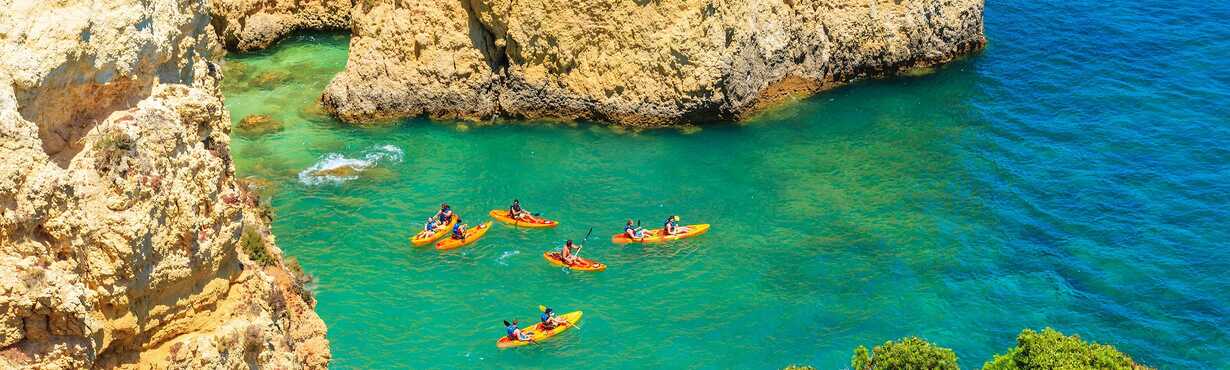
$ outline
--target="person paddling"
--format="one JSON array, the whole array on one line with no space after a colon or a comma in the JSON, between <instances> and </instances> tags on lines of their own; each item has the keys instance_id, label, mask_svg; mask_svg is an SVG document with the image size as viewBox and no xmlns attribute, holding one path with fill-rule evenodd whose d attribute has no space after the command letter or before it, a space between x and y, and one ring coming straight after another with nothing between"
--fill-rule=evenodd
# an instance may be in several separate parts
<instances>
[{"instance_id":1,"label":"person paddling","mask_svg":"<svg viewBox=\"0 0 1230 370\"><path fill-rule=\"evenodd\" d=\"M544 331L548 331L552 330L557 327L563 325L567 325L567 321L560 318L556 316L552 308L547 307L540 316L542 328Z\"/></svg>"},{"instance_id":2,"label":"person paddling","mask_svg":"<svg viewBox=\"0 0 1230 370\"><path fill-rule=\"evenodd\" d=\"M578 257L575 255L581 250L581 246L574 245L572 239L567 240L560 253L560 258L565 264L572 265L576 264Z\"/></svg>"},{"instance_id":3,"label":"person paddling","mask_svg":"<svg viewBox=\"0 0 1230 370\"><path fill-rule=\"evenodd\" d=\"M450 206L446 203L441 203L441 210L436 214L437 222L440 224L447 224L449 220L453 217L453 213Z\"/></svg>"},{"instance_id":4,"label":"person paddling","mask_svg":"<svg viewBox=\"0 0 1230 370\"><path fill-rule=\"evenodd\" d=\"M435 217L429 217L426 221L423 227L423 231L419 232L419 237L427 237L433 234L440 226Z\"/></svg>"},{"instance_id":5,"label":"person paddling","mask_svg":"<svg viewBox=\"0 0 1230 370\"><path fill-rule=\"evenodd\" d=\"M459 217L453 227L451 238L459 240L465 239L465 233L468 225L464 224Z\"/></svg>"},{"instance_id":6,"label":"person paddling","mask_svg":"<svg viewBox=\"0 0 1230 370\"><path fill-rule=\"evenodd\" d=\"M678 223L680 221L680 217L677 215L669 216L666 220L663 228L666 235L675 235L687 232L689 229L685 226L679 226Z\"/></svg>"},{"instance_id":7,"label":"person paddling","mask_svg":"<svg viewBox=\"0 0 1230 370\"><path fill-rule=\"evenodd\" d=\"M509 208L509 217L515 219L526 221L532 220L532 216L531 213L523 209L517 199L514 199L513 203Z\"/></svg>"},{"instance_id":8,"label":"person paddling","mask_svg":"<svg viewBox=\"0 0 1230 370\"><path fill-rule=\"evenodd\" d=\"M640 227L634 226L633 221L634 220L628 219L625 226L624 231L626 235L630 238L635 239L642 239L645 235L645 229Z\"/></svg>"},{"instance_id":9,"label":"person paddling","mask_svg":"<svg viewBox=\"0 0 1230 370\"><path fill-rule=\"evenodd\" d=\"M507 337L512 340L521 341L533 341L533 333L525 333L521 331L518 327L519 321L514 319L511 323L505 319L503 322L505 324L506 332Z\"/></svg>"}]
</instances>

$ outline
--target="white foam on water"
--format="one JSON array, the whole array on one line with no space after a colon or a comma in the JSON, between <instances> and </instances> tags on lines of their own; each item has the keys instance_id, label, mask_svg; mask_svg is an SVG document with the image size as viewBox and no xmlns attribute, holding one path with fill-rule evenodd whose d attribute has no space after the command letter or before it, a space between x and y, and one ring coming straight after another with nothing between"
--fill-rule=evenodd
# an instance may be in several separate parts
<instances>
[{"instance_id":1,"label":"white foam on water","mask_svg":"<svg viewBox=\"0 0 1230 370\"><path fill-rule=\"evenodd\" d=\"M345 167L349 167L356 172L361 172L387 162L401 162L405 156L403 150L393 145L376 145L360 153L359 158L351 158L339 153L326 153L315 163L298 174L299 181L303 184L310 186L315 186L327 184L337 185L357 179L359 175L340 176L316 174L321 171L327 171Z\"/></svg>"},{"instance_id":2,"label":"white foam on water","mask_svg":"<svg viewBox=\"0 0 1230 370\"><path fill-rule=\"evenodd\" d=\"M515 251L506 251L502 252L501 256L497 258L497 263L504 266L508 265L507 259L512 256L520 254L520 251L513 250Z\"/></svg>"}]
</instances>

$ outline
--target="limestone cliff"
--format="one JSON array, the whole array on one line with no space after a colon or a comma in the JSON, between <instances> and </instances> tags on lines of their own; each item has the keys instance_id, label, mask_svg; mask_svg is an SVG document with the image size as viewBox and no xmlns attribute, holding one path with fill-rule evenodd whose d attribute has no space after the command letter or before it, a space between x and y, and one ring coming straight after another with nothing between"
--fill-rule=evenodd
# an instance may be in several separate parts
<instances>
[{"instance_id":1,"label":"limestone cliff","mask_svg":"<svg viewBox=\"0 0 1230 370\"><path fill-rule=\"evenodd\" d=\"M689 0L632 1L614 0L577 1L470 0L448 1L404 0L359 0L351 11L352 37L348 66L323 92L323 105L342 119L353 122L416 115L481 119L495 116L594 119L631 125L652 126L699 121L737 119L791 95L810 94L860 78L875 77L948 61L983 47L983 0L775 0L759 1Z\"/></svg>"},{"instance_id":2,"label":"limestone cliff","mask_svg":"<svg viewBox=\"0 0 1230 370\"><path fill-rule=\"evenodd\" d=\"M330 358L323 324L312 309L312 300L294 274L287 272L254 196L234 178L228 147L229 118L217 86L222 71L212 62L222 54L204 0L101 0L82 2L0 0L0 113L0 368L324 368ZM248 235L249 248L239 249L241 235Z\"/></svg>"},{"instance_id":3,"label":"limestone cliff","mask_svg":"<svg viewBox=\"0 0 1230 370\"><path fill-rule=\"evenodd\" d=\"M213 25L227 47L233 50L246 51L268 47L282 37L292 32L302 30L342 30L349 29L350 9L353 5L352 0L210 0L213 12Z\"/></svg>"}]
</instances>

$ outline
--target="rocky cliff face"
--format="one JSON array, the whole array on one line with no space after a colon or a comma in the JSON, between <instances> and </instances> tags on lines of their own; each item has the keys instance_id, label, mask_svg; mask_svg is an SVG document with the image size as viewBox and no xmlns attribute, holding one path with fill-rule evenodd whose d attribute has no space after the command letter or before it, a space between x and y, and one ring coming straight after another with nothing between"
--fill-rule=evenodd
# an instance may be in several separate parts
<instances>
[{"instance_id":1,"label":"rocky cliff face","mask_svg":"<svg viewBox=\"0 0 1230 370\"><path fill-rule=\"evenodd\" d=\"M350 10L353 6L352 0L210 0L213 12L213 25L229 49L240 51L256 50L267 47L289 33L301 30L349 30L350 18Z\"/></svg>"},{"instance_id":2,"label":"rocky cliff face","mask_svg":"<svg viewBox=\"0 0 1230 370\"><path fill-rule=\"evenodd\" d=\"M228 150L229 119L217 86L221 71L213 62L221 53L204 0L54 2L0 0L0 108L0 368L324 368L330 358L324 329L298 279L287 272L254 197L234 178ZM241 234L253 236L249 248L239 249ZM253 250L266 257L263 264L248 258Z\"/></svg>"},{"instance_id":3,"label":"rocky cliff face","mask_svg":"<svg viewBox=\"0 0 1230 370\"><path fill-rule=\"evenodd\" d=\"M578 2L572 1L472 0L448 1L400 0L359 0L351 11L353 38L347 67L321 96L325 107L344 120L353 122L418 115L483 119L497 116L604 120L629 125L652 126L712 120L738 119L792 95L809 94L861 78L875 77L944 62L982 48L985 43L982 24L983 0L780 0L758 1L688 0L635 1L605 0Z\"/></svg>"}]
</instances>

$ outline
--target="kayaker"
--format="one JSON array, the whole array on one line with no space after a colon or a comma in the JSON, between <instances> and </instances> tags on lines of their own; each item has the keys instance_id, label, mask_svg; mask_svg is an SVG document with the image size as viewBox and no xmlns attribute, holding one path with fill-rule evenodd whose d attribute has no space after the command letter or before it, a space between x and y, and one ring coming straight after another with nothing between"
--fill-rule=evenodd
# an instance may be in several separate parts
<instances>
[{"instance_id":1,"label":"kayaker","mask_svg":"<svg viewBox=\"0 0 1230 370\"><path fill-rule=\"evenodd\" d=\"M532 333L528 334L521 331L518 327L519 321L514 319L511 323L506 320L502 322L505 324L507 336L512 340L523 341L528 341L532 340Z\"/></svg>"},{"instance_id":2,"label":"kayaker","mask_svg":"<svg viewBox=\"0 0 1230 370\"><path fill-rule=\"evenodd\" d=\"M425 237L429 236L437 230L441 226L437 222L436 217L429 217L426 221L424 225L423 230L419 234L420 237Z\"/></svg>"},{"instance_id":3,"label":"kayaker","mask_svg":"<svg viewBox=\"0 0 1230 370\"><path fill-rule=\"evenodd\" d=\"M453 217L453 213L450 206L446 203L441 204L441 209L436 215L439 224L446 224L449 219Z\"/></svg>"},{"instance_id":4,"label":"kayaker","mask_svg":"<svg viewBox=\"0 0 1230 370\"><path fill-rule=\"evenodd\" d=\"M664 227L665 235L675 235L687 232L688 228L685 226L679 226L678 223L680 221L680 217L677 215L667 217Z\"/></svg>"},{"instance_id":5,"label":"kayaker","mask_svg":"<svg viewBox=\"0 0 1230 370\"><path fill-rule=\"evenodd\" d=\"M562 325L566 325L567 321L559 318L555 316L553 309L548 307L543 312L540 316L541 321L543 329L548 331Z\"/></svg>"},{"instance_id":6,"label":"kayaker","mask_svg":"<svg viewBox=\"0 0 1230 370\"><path fill-rule=\"evenodd\" d=\"M452 232L451 238L454 239L461 240L465 238L465 233L468 225L464 224L459 217L454 225Z\"/></svg>"},{"instance_id":7,"label":"kayaker","mask_svg":"<svg viewBox=\"0 0 1230 370\"><path fill-rule=\"evenodd\" d=\"M626 234L629 238L638 239L643 238L645 233L645 230L646 229L634 226L633 221L634 220L628 219L624 229Z\"/></svg>"},{"instance_id":8,"label":"kayaker","mask_svg":"<svg viewBox=\"0 0 1230 370\"><path fill-rule=\"evenodd\" d=\"M574 245L572 240L567 240L560 253L560 257L562 261L569 265L572 265L576 263L578 258L576 255L582 247Z\"/></svg>"},{"instance_id":9,"label":"kayaker","mask_svg":"<svg viewBox=\"0 0 1230 370\"><path fill-rule=\"evenodd\" d=\"M519 200L515 199L509 209L509 216L514 219L527 220L527 221L531 219L531 214L523 209L519 203Z\"/></svg>"}]
</instances>

